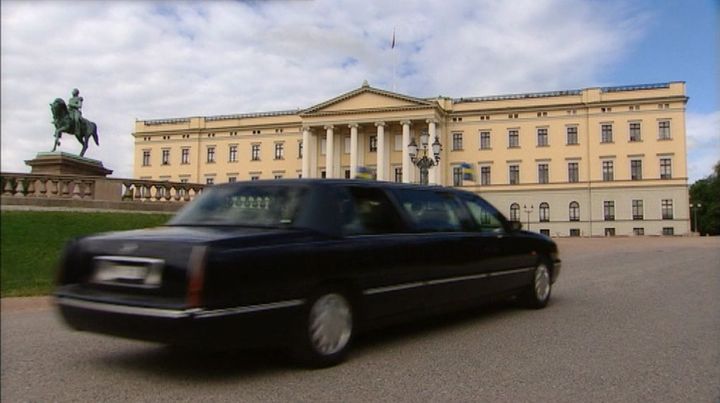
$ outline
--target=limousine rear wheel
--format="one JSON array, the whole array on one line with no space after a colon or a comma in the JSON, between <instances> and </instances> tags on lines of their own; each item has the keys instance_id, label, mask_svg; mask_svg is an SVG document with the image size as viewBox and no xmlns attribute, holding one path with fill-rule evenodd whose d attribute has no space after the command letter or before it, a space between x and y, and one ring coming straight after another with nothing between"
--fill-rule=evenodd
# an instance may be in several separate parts
<instances>
[{"instance_id":1,"label":"limousine rear wheel","mask_svg":"<svg viewBox=\"0 0 720 403\"><path fill-rule=\"evenodd\" d=\"M547 304L550 298L552 289L550 267L546 261L542 260L536 265L533 275L533 280L524 293L523 298L527 306L534 309L544 308Z\"/></svg>"},{"instance_id":2,"label":"limousine rear wheel","mask_svg":"<svg viewBox=\"0 0 720 403\"><path fill-rule=\"evenodd\" d=\"M344 360L354 335L354 321L352 305L343 293L336 291L324 291L310 299L305 313L300 336L295 348L296 357L300 359L302 363L314 367L325 367L335 365Z\"/></svg>"}]
</instances>

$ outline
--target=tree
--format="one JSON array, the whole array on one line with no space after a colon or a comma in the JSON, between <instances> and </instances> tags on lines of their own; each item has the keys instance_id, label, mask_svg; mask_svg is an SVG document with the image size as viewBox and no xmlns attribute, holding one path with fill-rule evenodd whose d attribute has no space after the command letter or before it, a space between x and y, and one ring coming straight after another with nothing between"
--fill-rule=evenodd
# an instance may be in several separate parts
<instances>
[{"instance_id":1,"label":"tree","mask_svg":"<svg viewBox=\"0 0 720 403\"><path fill-rule=\"evenodd\" d=\"M720 160L714 167L713 173L707 177L699 180L690 186L690 199L693 204L699 203L703 206L697 212L697 217L698 229L701 234L720 235Z\"/></svg>"}]
</instances>

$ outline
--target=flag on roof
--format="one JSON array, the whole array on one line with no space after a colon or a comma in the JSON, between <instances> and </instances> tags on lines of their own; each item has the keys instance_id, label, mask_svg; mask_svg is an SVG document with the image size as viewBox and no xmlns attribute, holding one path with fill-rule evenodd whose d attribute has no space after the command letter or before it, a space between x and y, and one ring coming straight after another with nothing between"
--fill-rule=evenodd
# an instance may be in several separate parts
<instances>
[{"instance_id":1,"label":"flag on roof","mask_svg":"<svg viewBox=\"0 0 720 403\"><path fill-rule=\"evenodd\" d=\"M362 166L358 166L357 171L355 177L355 179L359 179L372 180L374 176L372 170L366 167Z\"/></svg>"},{"instance_id":2,"label":"flag on roof","mask_svg":"<svg viewBox=\"0 0 720 403\"><path fill-rule=\"evenodd\" d=\"M474 169L473 165L469 163L464 162L460 164L460 166L462 170L463 180L474 181L475 179Z\"/></svg>"}]
</instances>

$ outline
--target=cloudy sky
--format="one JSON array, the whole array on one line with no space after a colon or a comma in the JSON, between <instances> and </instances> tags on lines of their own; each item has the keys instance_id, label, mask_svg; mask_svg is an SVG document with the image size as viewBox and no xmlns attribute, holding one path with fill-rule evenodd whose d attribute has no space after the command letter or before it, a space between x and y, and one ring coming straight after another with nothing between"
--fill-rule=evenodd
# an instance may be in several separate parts
<instances>
[{"instance_id":1,"label":"cloudy sky","mask_svg":"<svg viewBox=\"0 0 720 403\"><path fill-rule=\"evenodd\" d=\"M86 156L100 160L119 177L132 177L132 132L135 120L284 110L308 107L361 86L364 79L376 87L419 97L443 96L462 97L686 80L688 96L687 126L690 182L706 177L720 157L720 121L718 61L720 2L711 0L665 1L496 0L420 1L207 1L203 2L109 1L1 1L1 121L2 171L29 172L23 161L51 148L53 128L48 104L57 97L67 99L75 86L84 98L83 115L99 126L101 147L91 147ZM66 136L60 150L78 153L79 143ZM396 48L390 48L393 29L396 33Z\"/></svg>"}]
</instances>

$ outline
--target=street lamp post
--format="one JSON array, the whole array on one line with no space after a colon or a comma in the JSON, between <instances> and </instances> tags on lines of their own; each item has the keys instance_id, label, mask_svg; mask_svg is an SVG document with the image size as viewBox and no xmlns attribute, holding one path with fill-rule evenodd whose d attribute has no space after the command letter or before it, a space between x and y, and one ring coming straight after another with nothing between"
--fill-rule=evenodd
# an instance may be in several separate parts
<instances>
[{"instance_id":1,"label":"street lamp post","mask_svg":"<svg viewBox=\"0 0 720 403\"><path fill-rule=\"evenodd\" d=\"M524 210L527 215L527 229L529 232L530 228L530 215L533 211L534 206L532 204L528 207L527 205L523 205Z\"/></svg>"},{"instance_id":2,"label":"street lamp post","mask_svg":"<svg viewBox=\"0 0 720 403\"><path fill-rule=\"evenodd\" d=\"M694 220L694 232L698 232L698 235L700 232L698 227L697 218L697 210L703 205L700 203L694 203L696 204L690 203L690 207L693 212Z\"/></svg>"},{"instance_id":3,"label":"street lamp post","mask_svg":"<svg viewBox=\"0 0 720 403\"><path fill-rule=\"evenodd\" d=\"M442 145L436 136L434 142L428 148L429 136L427 130L422 130L420 136L420 147L415 143L415 139L413 138L408 146L408 153L413 164L420 169L420 180L421 184L426 185L428 184L428 170L439 163L440 159L440 153L442 150ZM428 158L428 152L431 149L434 158ZM420 158L417 152L422 151L422 155Z\"/></svg>"}]
</instances>

